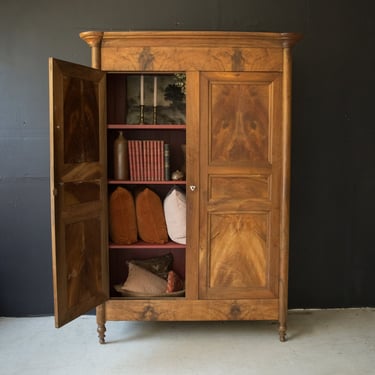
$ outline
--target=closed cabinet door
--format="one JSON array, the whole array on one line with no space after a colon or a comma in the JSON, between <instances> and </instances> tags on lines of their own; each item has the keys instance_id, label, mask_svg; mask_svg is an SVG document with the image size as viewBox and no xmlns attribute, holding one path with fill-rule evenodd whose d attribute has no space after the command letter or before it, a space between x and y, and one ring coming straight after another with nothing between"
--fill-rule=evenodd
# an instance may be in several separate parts
<instances>
[{"instance_id":1,"label":"closed cabinet door","mask_svg":"<svg viewBox=\"0 0 375 375\"><path fill-rule=\"evenodd\" d=\"M277 298L279 281L280 234L281 158L282 84L281 73L219 72L208 72L201 75L200 84L200 106L201 110L200 125L200 208L199 285L199 297L203 299L232 299Z\"/></svg>"}]
</instances>

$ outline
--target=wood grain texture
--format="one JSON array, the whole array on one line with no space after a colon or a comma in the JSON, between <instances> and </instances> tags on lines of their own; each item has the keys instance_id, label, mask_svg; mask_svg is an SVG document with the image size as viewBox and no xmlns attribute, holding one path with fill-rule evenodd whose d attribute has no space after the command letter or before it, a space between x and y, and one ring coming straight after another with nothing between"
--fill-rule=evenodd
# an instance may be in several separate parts
<instances>
[{"instance_id":1,"label":"wood grain texture","mask_svg":"<svg viewBox=\"0 0 375 375\"><path fill-rule=\"evenodd\" d=\"M266 214L247 213L237 214L221 214L217 213L210 216L210 230L211 236L209 244L210 249L209 258L209 288L244 288L248 287L263 288L266 286L266 278L268 254L267 253L267 242L268 218Z\"/></svg>"},{"instance_id":2,"label":"wood grain texture","mask_svg":"<svg viewBox=\"0 0 375 375\"><path fill-rule=\"evenodd\" d=\"M66 290L68 301L68 308L73 309L83 299L89 299L95 296L96 291L101 289L101 284L102 274L97 274L96 270L101 269L101 251L100 246L101 242L100 235L100 220L97 218L90 218L90 219L67 223L65 227L66 262L67 270L67 277Z\"/></svg>"},{"instance_id":3,"label":"wood grain texture","mask_svg":"<svg viewBox=\"0 0 375 375\"><path fill-rule=\"evenodd\" d=\"M218 71L280 71L282 67L282 60L279 51L271 48L270 49L222 47L216 49L213 44L210 48L173 46L165 47L151 47L147 46L131 47L109 47L102 49L102 63L101 67L103 70L110 71L122 69L126 71L156 71L160 72L181 71L203 71L207 70Z\"/></svg>"},{"instance_id":4,"label":"wood grain texture","mask_svg":"<svg viewBox=\"0 0 375 375\"><path fill-rule=\"evenodd\" d=\"M65 76L63 81L64 87L63 94L65 99L64 102L64 163L99 162L99 117L97 101L98 95L98 84L94 82L76 77L69 77Z\"/></svg>"},{"instance_id":5,"label":"wood grain texture","mask_svg":"<svg viewBox=\"0 0 375 375\"><path fill-rule=\"evenodd\" d=\"M211 164L220 163L250 163L262 161L264 162L268 161L268 143L270 139L269 128L269 105L270 107L269 84L259 83L255 84L250 81L244 81L244 76L237 76L240 78L234 77L232 83L229 76L226 80L220 79L216 82L213 77L210 82L210 102L211 106L210 111L210 140Z\"/></svg>"},{"instance_id":6,"label":"wood grain texture","mask_svg":"<svg viewBox=\"0 0 375 375\"><path fill-rule=\"evenodd\" d=\"M220 176L211 175L209 182L210 200L227 200L235 196L239 199L244 200L254 199L255 200L266 200L270 198L270 177L266 175L252 175L248 176L238 175Z\"/></svg>"}]
</instances>

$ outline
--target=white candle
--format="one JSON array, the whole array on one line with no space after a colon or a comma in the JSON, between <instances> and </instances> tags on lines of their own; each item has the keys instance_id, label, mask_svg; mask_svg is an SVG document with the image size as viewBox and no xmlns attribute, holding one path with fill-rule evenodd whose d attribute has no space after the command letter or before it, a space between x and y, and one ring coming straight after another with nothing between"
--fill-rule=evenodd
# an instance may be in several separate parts
<instances>
[{"instance_id":1,"label":"white candle","mask_svg":"<svg viewBox=\"0 0 375 375\"><path fill-rule=\"evenodd\" d=\"M140 80L140 105L144 105L144 77L145 76L141 75Z\"/></svg>"},{"instance_id":2,"label":"white candle","mask_svg":"<svg viewBox=\"0 0 375 375\"><path fill-rule=\"evenodd\" d=\"M154 100L154 104L153 104L155 108L157 105L157 76L154 76L154 94L153 98Z\"/></svg>"}]
</instances>

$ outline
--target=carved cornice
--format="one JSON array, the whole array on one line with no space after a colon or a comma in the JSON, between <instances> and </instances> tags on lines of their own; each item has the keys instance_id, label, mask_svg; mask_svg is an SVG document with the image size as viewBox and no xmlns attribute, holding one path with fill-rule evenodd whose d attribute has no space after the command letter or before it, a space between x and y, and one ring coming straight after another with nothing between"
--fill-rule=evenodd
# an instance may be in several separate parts
<instances>
[{"instance_id":1,"label":"carved cornice","mask_svg":"<svg viewBox=\"0 0 375 375\"><path fill-rule=\"evenodd\" d=\"M86 32L82 32L79 34L81 38L82 39L91 47L100 47L103 37L103 35L104 33L100 31L88 31Z\"/></svg>"}]
</instances>

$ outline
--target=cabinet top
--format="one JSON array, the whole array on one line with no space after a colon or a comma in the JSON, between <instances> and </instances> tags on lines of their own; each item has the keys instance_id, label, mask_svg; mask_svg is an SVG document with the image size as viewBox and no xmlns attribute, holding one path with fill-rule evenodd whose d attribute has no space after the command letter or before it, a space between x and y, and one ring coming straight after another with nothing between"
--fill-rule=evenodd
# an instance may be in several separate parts
<instances>
[{"instance_id":1,"label":"cabinet top","mask_svg":"<svg viewBox=\"0 0 375 375\"><path fill-rule=\"evenodd\" d=\"M92 47L113 47L117 45L138 46L160 46L164 45L173 46L173 45L180 46L208 47L217 46L246 47L288 48L293 46L302 38L302 34L296 33L253 32L219 31L87 31L80 33L80 37L88 43Z\"/></svg>"}]
</instances>

